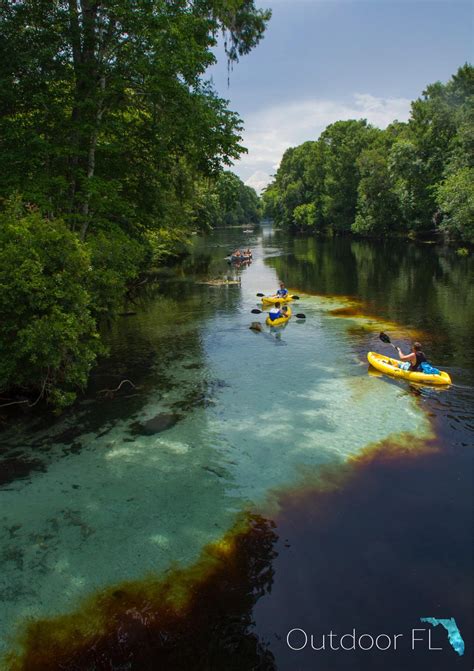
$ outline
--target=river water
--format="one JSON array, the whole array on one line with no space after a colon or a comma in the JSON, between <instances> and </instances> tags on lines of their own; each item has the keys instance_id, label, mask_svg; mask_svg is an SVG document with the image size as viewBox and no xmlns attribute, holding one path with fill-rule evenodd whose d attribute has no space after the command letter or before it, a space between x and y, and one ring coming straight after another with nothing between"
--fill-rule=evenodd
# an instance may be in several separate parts
<instances>
[{"instance_id":1,"label":"river water","mask_svg":"<svg viewBox=\"0 0 474 671\"><path fill-rule=\"evenodd\" d=\"M17 419L1 433L0 649L6 669L302 669L468 669L472 650L472 422L474 371L472 260L433 245L336 239L292 238L264 226L247 235L238 230L219 231L196 240L191 256L147 289L130 309L133 313L104 328L111 355L99 365L83 398L63 416L55 419L40 416ZM451 374L453 385L446 390L392 380L368 369L366 351L394 352L377 338L382 330L406 350L413 339L420 340L431 361ZM321 647L322 634L400 634L398 649L346 650L291 650L286 634L295 627L314 637L315 647ZM256 292L272 293L281 279L301 298L292 307L307 319L292 319L285 328L255 332L248 325L265 317L250 312L259 305ZM432 651L426 630L413 650L410 635L422 617L454 618L467 646L461 658L448 643L441 627L430 630ZM230 268L224 258L231 248L251 245L255 256L250 266ZM240 283L214 286L203 282L228 276Z\"/></svg>"}]
</instances>

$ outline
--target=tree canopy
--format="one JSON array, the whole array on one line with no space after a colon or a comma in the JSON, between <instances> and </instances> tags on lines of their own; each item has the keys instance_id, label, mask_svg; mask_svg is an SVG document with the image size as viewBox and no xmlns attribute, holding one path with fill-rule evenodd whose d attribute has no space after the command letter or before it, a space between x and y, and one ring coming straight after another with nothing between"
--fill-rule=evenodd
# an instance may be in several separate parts
<instances>
[{"instance_id":1,"label":"tree canopy","mask_svg":"<svg viewBox=\"0 0 474 671\"><path fill-rule=\"evenodd\" d=\"M474 68L466 63L446 84L438 82L427 87L420 98L412 103L410 119L407 123L394 122L383 131L372 127L364 120L339 121L327 127L318 140L306 142L285 152L274 180L263 193L264 214L290 230L313 230L331 229L338 232L350 231L361 235L384 235L388 233L412 232L416 234L431 234L435 232L469 243L474 243L472 208L474 156Z\"/></svg>"},{"instance_id":2,"label":"tree canopy","mask_svg":"<svg viewBox=\"0 0 474 671\"><path fill-rule=\"evenodd\" d=\"M0 235L3 243L1 289L16 308L9 312L0 332L0 390L9 390L15 378L21 388L40 391L53 400L53 391L63 389L62 404L71 398L73 386L83 384L97 352L95 343L99 318L118 309L128 286L148 264L162 261L182 247L191 229L258 217L257 197L225 169L246 150L241 144L242 121L206 80L205 71L216 60L215 51L220 34L224 36L225 57L231 66L260 42L272 13L257 8L253 0L0 0L0 204L3 208ZM59 344L55 353L48 339L41 343L40 329L46 329ZM22 345L14 357L12 336L22 337ZM32 275L20 282L16 268ZM59 263L62 248L69 265ZM67 318L66 303L75 307ZM226 195L227 183L231 185L232 197ZM39 360L32 364L36 346ZM28 380L19 373L25 367ZM50 278L44 285L42 273Z\"/></svg>"}]
</instances>

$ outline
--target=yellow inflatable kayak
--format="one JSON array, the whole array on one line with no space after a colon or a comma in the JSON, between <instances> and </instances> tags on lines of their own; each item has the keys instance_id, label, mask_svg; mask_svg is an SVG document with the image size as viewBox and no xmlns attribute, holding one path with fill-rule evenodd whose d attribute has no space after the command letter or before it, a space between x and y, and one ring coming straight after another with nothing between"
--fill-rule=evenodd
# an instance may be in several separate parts
<instances>
[{"instance_id":1,"label":"yellow inflatable kayak","mask_svg":"<svg viewBox=\"0 0 474 671\"><path fill-rule=\"evenodd\" d=\"M269 326L280 326L286 324L289 320L291 316L291 309L292 308L288 307L287 314L287 316L276 319L272 321L268 315L266 319L266 324Z\"/></svg>"},{"instance_id":2,"label":"yellow inflatable kayak","mask_svg":"<svg viewBox=\"0 0 474 671\"><path fill-rule=\"evenodd\" d=\"M282 304L290 302L293 298L293 296L289 294L284 298L281 298L277 296L269 296L267 297L265 296L261 298L263 305L267 305L274 304L278 302L282 303Z\"/></svg>"},{"instance_id":3,"label":"yellow inflatable kayak","mask_svg":"<svg viewBox=\"0 0 474 671\"><path fill-rule=\"evenodd\" d=\"M440 370L440 374L427 374L420 372L405 370L398 368L399 360L374 352L369 352L367 356L369 363L378 370L386 374L399 378L406 379L413 382L424 383L439 385L446 385L451 384L451 379L448 373Z\"/></svg>"}]
</instances>

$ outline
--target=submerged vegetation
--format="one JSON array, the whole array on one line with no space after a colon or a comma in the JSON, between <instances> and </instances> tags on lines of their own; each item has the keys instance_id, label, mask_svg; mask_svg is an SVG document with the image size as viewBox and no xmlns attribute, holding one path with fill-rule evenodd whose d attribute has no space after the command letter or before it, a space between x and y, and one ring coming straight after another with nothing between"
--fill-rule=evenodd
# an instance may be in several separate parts
<instances>
[{"instance_id":1,"label":"submerged vegetation","mask_svg":"<svg viewBox=\"0 0 474 671\"><path fill-rule=\"evenodd\" d=\"M69 404L85 381L100 349L99 318L113 315L121 306L128 287L146 269L182 252L193 230L258 220L259 206L256 193L224 169L245 150L240 144L241 120L215 92L205 78L205 71L216 60L213 52L219 33L224 35L226 56L230 65L260 42L271 12L257 9L253 0L157 0L133 3L116 0L65 2L1 0L0 5L0 152L1 265L0 388L3 398L20 393L30 398L47 399L57 407Z\"/></svg>"},{"instance_id":2,"label":"submerged vegetation","mask_svg":"<svg viewBox=\"0 0 474 671\"><path fill-rule=\"evenodd\" d=\"M313 232L327 230L377 236L393 233L424 235L437 233L470 244L474 242L474 68L466 63L446 84L438 82L427 87L422 97L412 103L410 120L406 123L395 121L384 130L372 127L364 120L337 121L326 128L317 141L308 141L285 152L275 178L263 194L264 214L289 230Z\"/></svg>"}]
</instances>

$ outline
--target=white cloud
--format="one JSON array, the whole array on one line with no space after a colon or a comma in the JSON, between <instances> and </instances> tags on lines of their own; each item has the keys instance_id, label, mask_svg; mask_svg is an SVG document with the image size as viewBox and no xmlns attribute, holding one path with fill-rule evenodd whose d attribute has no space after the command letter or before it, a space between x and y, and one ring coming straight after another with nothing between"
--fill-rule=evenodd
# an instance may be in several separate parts
<instances>
[{"instance_id":1,"label":"white cloud","mask_svg":"<svg viewBox=\"0 0 474 671\"><path fill-rule=\"evenodd\" d=\"M380 98L367 94L353 94L352 100L346 103L327 100L308 99L270 107L246 116L243 143L248 149L248 154L243 156L234 167L235 172L245 180L248 185L260 190L270 181L270 175L276 171L284 151L289 147L295 146L305 141L317 139L326 126L338 120L367 118L368 122L383 129L394 120L404 121L408 119L411 101L404 98Z\"/></svg>"},{"instance_id":2,"label":"white cloud","mask_svg":"<svg viewBox=\"0 0 474 671\"><path fill-rule=\"evenodd\" d=\"M245 184L255 189L259 194L263 189L268 183L269 181L269 175L267 172L260 170L256 170L245 182Z\"/></svg>"}]
</instances>

